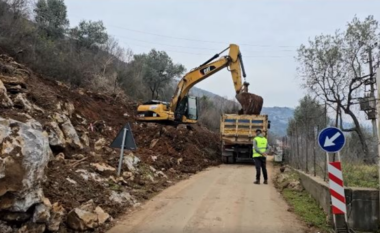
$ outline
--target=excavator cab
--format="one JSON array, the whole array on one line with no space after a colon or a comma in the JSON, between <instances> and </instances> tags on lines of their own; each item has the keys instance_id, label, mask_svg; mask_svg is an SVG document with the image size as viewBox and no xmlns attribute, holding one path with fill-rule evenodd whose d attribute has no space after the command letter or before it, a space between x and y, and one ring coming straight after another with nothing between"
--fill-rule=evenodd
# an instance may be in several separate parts
<instances>
[{"instance_id":1,"label":"excavator cab","mask_svg":"<svg viewBox=\"0 0 380 233\"><path fill-rule=\"evenodd\" d=\"M177 107L175 113L175 121L192 123L192 122L197 120L198 118L198 101L196 97L194 96L185 96L180 102Z\"/></svg>"}]
</instances>

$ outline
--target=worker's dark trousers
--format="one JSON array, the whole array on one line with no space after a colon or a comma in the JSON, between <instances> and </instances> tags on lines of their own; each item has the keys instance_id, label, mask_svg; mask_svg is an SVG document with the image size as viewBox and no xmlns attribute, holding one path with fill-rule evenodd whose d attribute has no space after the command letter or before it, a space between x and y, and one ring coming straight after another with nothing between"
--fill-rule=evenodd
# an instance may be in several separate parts
<instances>
[{"instance_id":1,"label":"worker's dark trousers","mask_svg":"<svg viewBox=\"0 0 380 233\"><path fill-rule=\"evenodd\" d=\"M262 170L264 178L264 180L266 180L268 179L266 165L266 158L264 157L255 157L254 160L256 168L256 181L260 181L261 171Z\"/></svg>"}]
</instances>

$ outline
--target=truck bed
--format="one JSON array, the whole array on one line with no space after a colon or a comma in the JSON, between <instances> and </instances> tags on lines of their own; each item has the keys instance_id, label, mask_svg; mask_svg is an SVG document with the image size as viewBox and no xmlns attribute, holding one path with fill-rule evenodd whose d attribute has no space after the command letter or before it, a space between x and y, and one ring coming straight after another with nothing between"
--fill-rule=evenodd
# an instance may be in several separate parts
<instances>
[{"instance_id":1,"label":"truck bed","mask_svg":"<svg viewBox=\"0 0 380 233\"><path fill-rule=\"evenodd\" d=\"M224 114L221 119L221 126L220 128L222 139L230 143L248 144L252 144L252 140L255 135L255 131L260 128L263 132L264 136L267 136L268 124L268 115L246 115L228 114Z\"/></svg>"},{"instance_id":2,"label":"truck bed","mask_svg":"<svg viewBox=\"0 0 380 233\"><path fill-rule=\"evenodd\" d=\"M224 114L221 118L220 130L221 134L222 150L222 159L228 162L229 159L235 162L237 158L244 159L252 159L252 140L256 135L255 131L258 129L262 130L264 136L267 137L267 133L269 126L268 115L246 115L228 114Z\"/></svg>"}]
</instances>

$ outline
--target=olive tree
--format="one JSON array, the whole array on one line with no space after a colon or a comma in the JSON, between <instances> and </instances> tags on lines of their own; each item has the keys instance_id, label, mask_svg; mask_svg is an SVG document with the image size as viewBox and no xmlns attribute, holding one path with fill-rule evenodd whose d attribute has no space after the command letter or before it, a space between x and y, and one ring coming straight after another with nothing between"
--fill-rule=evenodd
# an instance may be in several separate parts
<instances>
[{"instance_id":1,"label":"olive tree","mask_svg":"<svg viewBox=\"0 0 380 233\"><path fill-rule=\"evenodd\" d=\"M150 90L152 99L157 98L162 90L166 87L171 84L175 77L180 77L185 71L185 67L180 64L174 64L171 58L163 51L157 51L153 49L147 54L134 55L135 62L141 64L141 71L142 79L144 83Z\"/></svg>"},{"instance_id":2,"label":"olive tree","mask_svg":"<svg viewBox=\"0 0 380 233\"><path fill-rule=\"evenodd\" d=\"M34 9L35 15L35 20L39 29L46 33L47 37L54 38L62 38L64 35L69 25L69 21L67 18L67 9L65 4L63 0L39 0L36 4L36 8Z\"/></svg>"},{"instance_id":3,"label":"olive tree","mask_svg":"<svg viewBox=\"0 0 380 233\"><path fill-rule=\"evenodd\" d=\"M342 130L348 132L355 132L358 136L365 156L369 158L369 152L367 143L356 112L354 108L355 101L363 92L363 84L368 77L369 70L367 68L368 56L366 56L366 49L368 45L375 44L380 38L378 28L378 23L371 15L361 22L356 16L351 22L349 22L345 31L337 31L332 35L321 35L309 40L308 44L299 46L297 59L299 64L298 71L303 81L303 87L329 104L337 107L337 111L345 114L354 122L353 127L345 129L340 121ZM373 55L377 60L379 57L378 50L376 50Z\"/></svg>"},{"instance_id":4,"label":"olive tree","mask_svg":"<svg viewBox=\"0 0 380 233\"><path fill-rule=\"evenodd\" d=\"M77 41L79 45L84 46L89 48L94 45L102 45L106 43L109 38L108 34L107 34L105 26L104 26L102 21L86 21L84 20L80 22L78 26L72 29L71 29L70 33L71 37Z\"/></svg>"}]
</instances>

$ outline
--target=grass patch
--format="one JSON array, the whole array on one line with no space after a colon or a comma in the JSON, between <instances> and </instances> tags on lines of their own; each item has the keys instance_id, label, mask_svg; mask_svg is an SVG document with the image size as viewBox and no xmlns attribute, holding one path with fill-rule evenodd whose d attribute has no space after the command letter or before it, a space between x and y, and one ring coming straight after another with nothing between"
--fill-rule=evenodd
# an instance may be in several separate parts
<instances>
[{"instance_id":1,"label":"grass patch","mask_svg":"<svg viewBox=\"0 0 380 233\"><path fill-rule=\"evenodd\" d=\"M276 186L280 189L284 198L291 207L294 213L300 217L308 226L314 227L318 229L323 232L330 232L329 230L331 229L326 220L326 215L317 202L311 195L301 188L299 182L299 175L295 172L290 170L286 170L285 173L278 173L275 179Z\"/></svg>"},{"instance_id":2,"label":"grass patch","mask_svg":"<svg viewBox=\"0 0 380 233\"><path fill-rule=\"evenodd\" d=\"M315 200L305 191L297 191L285 188L282 193L285 198L289 204L293 207L295 213L301 217L303 221L310 225L318 228L327 232L330 228L326 222L326 216L324 212L320 208Z\"/></svg>"},{"instance_id":3,"label":"grass patch","mask_svg":"<svg viewBox=\"0 0 380 233\"><path fill-rule=\"evenodd\" d=\"M356 187L375 188L379 188L378 173L378 167L375 165L353 164L349 164L347 163L342 163L343 169L342 167L343 173L345 186L348 187Z\"/></svg>"},{"instance_id":4,"label":"grass patch","mask_svg":"<svg viewBox=\"0 0 380 233\"><path fill-rule=\"evenodd\" d=\"M122 186L119 185L115 183L111 182L109 182L109 186L111 190L116 191L121 191L122 190Z\"/></svg>"}]
</instances>

